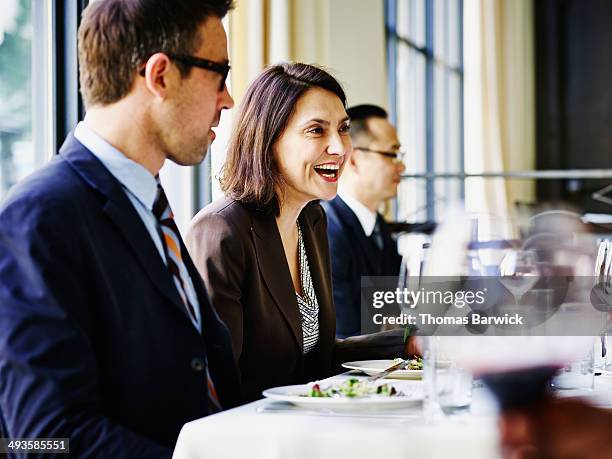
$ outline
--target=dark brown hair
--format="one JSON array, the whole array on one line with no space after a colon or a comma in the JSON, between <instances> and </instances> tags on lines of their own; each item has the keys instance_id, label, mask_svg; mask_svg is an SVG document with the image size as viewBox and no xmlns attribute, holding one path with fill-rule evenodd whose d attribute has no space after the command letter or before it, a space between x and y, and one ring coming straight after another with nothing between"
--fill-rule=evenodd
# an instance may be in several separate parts
<instances>
[{"instance_id":1,"label":"dark brown hair","mask_svg":"<svg viewBox=\"0 0 612 459\"><path fill-rule=\"evenodd\" d=\"M274 160L273 153L273 146L285 129L298 101L307 90L317 87L330 91L338 97L346 107L346 97L342 88L335 78L321 68L303 63L285 63L272 66L263 71L249 87L240 106L229 143L226 161L220 179L221 189L230 197L242 203L252 205L261 210L271 211L278 214L280 204L275 190L283 188L285 183Z\"/></svg>"},{"instance_id":2,"label":"dark brown hair","mask_svg":"<svg viewBox=\"0 0 612 459\"><path fill-rule=\"evenodd\" d=\"M81 92L86 105L114 103L124 97L130 90L138 69L153 54L160 52L180 54L191 54L199 48L204 37L199 36L199 26L209 17L214 16L222 18L232 6L232 0L98 0L90 3L83 13L78 35L78 51ZM177 64L183 76L188 74L189 68Z\"/></svg>"}]
</instances>

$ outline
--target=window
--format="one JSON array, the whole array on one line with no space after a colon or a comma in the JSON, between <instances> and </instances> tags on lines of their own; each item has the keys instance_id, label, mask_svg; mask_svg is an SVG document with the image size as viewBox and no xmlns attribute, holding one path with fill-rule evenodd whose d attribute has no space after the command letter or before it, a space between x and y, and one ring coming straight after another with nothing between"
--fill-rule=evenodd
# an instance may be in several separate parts
<instances>
[{"instance_id":1,"label":"window","mask_svg":"<svg viewBox=\"0 0 612 459\"><path fill-rule=\"evenodd\" d=\"M41 165L50 157L54 144L51 134L53 123L53 114L50 96L52 52L50 40L53 16L52 3L33 0L3 0L0 18L0 105L0 202L4 199L10 187Z\"/></svg>"},{"instance_id":2,"label":"window","mask_svg":"<svg viewBox=\"0 0 612 459\"><path fill-rule=\"evenodd\" d=\"M411 179L402 181L398 197L398 218L411 220L435 219L449 200L462 198L464 194L463 182L459 180L432 180L431 175L445 173L463 173L463 117L462 0L386 0L386 23L390 97L390 117L397 127L403 149L407 152L406 165L408 174L428 174L428 179Z\"/></svg>"},{"instance_id":3,"label":"window","mask_svg":"<svg viewBox=\"0 0 612 459\"><path fill-rule=\"evenodd\" d=\"M35 167L35 161L32 134L32 34L33 34L30 0L4 0L0 19L0 98L1 102L0 107L0 200L9 188Z\"/></svg>"}]
</instances>

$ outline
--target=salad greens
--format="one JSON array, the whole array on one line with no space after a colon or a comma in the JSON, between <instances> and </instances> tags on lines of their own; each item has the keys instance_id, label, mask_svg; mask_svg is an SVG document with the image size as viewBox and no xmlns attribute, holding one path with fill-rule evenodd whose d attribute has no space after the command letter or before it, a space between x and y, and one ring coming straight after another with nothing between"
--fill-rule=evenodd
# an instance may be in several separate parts
<instances>
[{"instance_id":1,"label":"salad greens","mask_svg":"<svg viewBox=\"0 0 612 459\"><path fill-rule=\"evenodd\" d=\"M346 397L351 398L375 395L384 396L395 396L400 394L391 384L385 384L379 385L373 382L369 382L365 380L361 380L354 378L350 378L342 383L325 388L321 388L320 384L316 383L312 385L309 393L303 396L310 397Z\"/></svg>"},{"instance_id":2,"label":"salad greens","mask_svg":"<svg viewBox=\"0 0 612 459\"><path fill-rule=\"evenodd\" d=\"M412 359L411 359L409 364L404 367L404 369L409 370L423 370L423 361L422 357L416 357ZM399 358L397 358L392 361L392 364L396 364L404 360L405 359Z\"/></svg>"}]
</instances>

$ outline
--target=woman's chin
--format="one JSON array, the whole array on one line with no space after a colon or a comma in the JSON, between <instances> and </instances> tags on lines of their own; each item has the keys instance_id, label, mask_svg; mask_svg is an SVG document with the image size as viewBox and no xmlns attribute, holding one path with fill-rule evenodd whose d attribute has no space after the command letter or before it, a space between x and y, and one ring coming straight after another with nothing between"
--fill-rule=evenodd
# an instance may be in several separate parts
<instances>
[{"instance_id":1,"label":"woman's chin","mask_svg":"<svg viewBox=\"0 0 612 459\"><path fill-rule=\"evenodd\" d=\"M313 186L305 187L301 189L301 194L300 198L308 202L319 200L325 201L333 199L337 194L337 184L336 183L332 184L326 184L323 186Z\"/></svg>"},{"instance_id":2,"label":"woman's chin","mask_svg":"<svg viewBox=\"0 0 612 459\"><path fill-rule=\"evenodd\" d=\"M319 193L319 196L315 199L326 201L332 200L337 194L337 187L335 187L334 190L326 190L325 192Z\"/></svg>"}]
</instances>

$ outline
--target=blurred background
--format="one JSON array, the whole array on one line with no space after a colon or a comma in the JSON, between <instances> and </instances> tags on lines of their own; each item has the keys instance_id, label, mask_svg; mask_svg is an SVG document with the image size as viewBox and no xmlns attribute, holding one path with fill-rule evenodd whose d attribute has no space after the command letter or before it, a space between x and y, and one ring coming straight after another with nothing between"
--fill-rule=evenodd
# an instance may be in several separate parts
<instances>
[{"instance_id":1,"label":"blurred background","mask_svg":"<svg viewBox=\"0 0 612 459\"><path fill-rule=\"evenodd\" d=\"M224 20L229 38L232 69L228 83L238 105L250 81L267 65L288 59L324 65L344 84L349 104L370 103L385 106L397 128L405 155L406 171L397 200L390 202L385 212L390 219L410 222L442 219L450 203L462 199L468 211L506 217L536 205L570 208L579 213L609 214L610 204L593 198L593 193L612 183L612 90L610 85L612 41L612 2L601 0L237 0L237 8ZM0 11L0 201L13 184L49 159L84 113L77 86L76 31L85 0L1 0ZM168 163L161 172L181 230L196 212L219 194L216 177L222 164L232 121L232 112L224 114L210 155L201 166L186 170Z\"/></svg>"}]
</instances>

